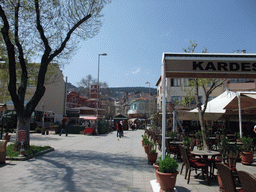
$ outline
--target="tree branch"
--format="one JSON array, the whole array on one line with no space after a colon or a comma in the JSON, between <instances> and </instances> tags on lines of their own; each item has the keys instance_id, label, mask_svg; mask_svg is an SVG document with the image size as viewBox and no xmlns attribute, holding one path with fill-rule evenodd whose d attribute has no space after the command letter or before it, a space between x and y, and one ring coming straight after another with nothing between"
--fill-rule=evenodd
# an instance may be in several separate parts
<instances>
[{"instance_id":1,"label":"tree branch","mask_svg":"<svg viewBox=\"0 0 256 192\"><path fill-rule=\"evenodd\" d=\"M26 94L27 82L28 77L27 72L27 68L25 62L24 55L23 51L22 46L19 41L19 16L20 0L19 0L16 6L15 7L15 42L18 49L19 55L19 59L22 72L21 77L21 84L19 87L18 92L18 96L21 103L23 103L22 108L23 110L24 106L25 94Z\"/></svg>"},{"instance_id":2,"label":"tree branch","mask_svg":"<svg viewBox=\"0 0 256 192\"><path fill-rule=\"evenodd\" d=\"M62 52L66 45L66 44L70 38L72 34L79 26L90 18L91 18L91 16L93 15L89 14L86 16L73 26L67 34L66 38L64 40L61 45L59 49L55 50L53 54L51 54L50 59L49 57L50 61L60 53Z\"/></svg>"},{"instance_id":3,"label":"tree branch","mask_svg":"<svg viewBox=\"0 0 256 192\"><path fill-rule=\"evenodd\" d=\"M10 39L9 32L9 23L5 14L4 9L3 11L1 4L0 7L0 17L2 18L4 26L1 28L1 32L3 36L7 49L8 56L9 62L9 84L8 89L12 98L15 108L17 109L20 104L18 96L16 92L16 67L15 50L14 46L12 43Z\"/></svg>"}]
</instances>

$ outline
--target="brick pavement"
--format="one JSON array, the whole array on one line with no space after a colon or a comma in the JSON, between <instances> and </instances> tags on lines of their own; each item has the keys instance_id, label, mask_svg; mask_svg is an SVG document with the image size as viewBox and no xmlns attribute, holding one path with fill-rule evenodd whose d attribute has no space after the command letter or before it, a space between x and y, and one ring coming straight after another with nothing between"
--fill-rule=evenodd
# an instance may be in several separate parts
<instances>
[{"instance_id":1,"label":"brick pavement","mask_svg":"<svg viewBox=\"0 0 256 192\"><path fill-rule=\"evenodd\" d=\"M116 136L116 132L104 135L96 136L74 135L70 134L68 137L51 134L49 135L31 134L31 145L50 145L56 150L27 161L10 161L9 159L5 165L0 165L0 191L20 192L37 191L75 191L84 192L91 191L95 192L100 191L123 191L146 192L153 192L150 182L155 179L155 175L153 166L147 164L147 158L141 143L141 136L144 132L142 129L135 131L124 131L124 137L118 140ZM176 187L179 192L196 191L206 191L213 192L218 191L218 185L217 180L213 180L209 187L202 178L194 179L195 174L192 170L190 184L187 185L186 180L184 180L184 170L182 175L178 175ZM245 166L238 163L238 169L246 169L250 172L255 173L256 167L256 163L251 166ZM12 136L11 141L15 138Z\"/></svg>"}]
</instances>

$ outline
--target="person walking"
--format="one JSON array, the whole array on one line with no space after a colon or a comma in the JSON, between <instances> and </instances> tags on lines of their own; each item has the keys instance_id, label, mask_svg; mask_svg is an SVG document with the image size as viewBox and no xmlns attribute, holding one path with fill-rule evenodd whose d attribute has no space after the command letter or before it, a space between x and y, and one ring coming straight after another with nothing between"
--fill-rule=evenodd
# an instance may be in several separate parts
<instances>
[{"instance_id":1,"label":"person walking","mask_svg":"<svg viewBox=\"0 0 256 192\"><path fill-rule=\"evenodd\" d=\"M122 121L118 122L116 129L117 127L117 137L121 138L122 134L122 127L121 122Z\"/></svg>"},{"instance_id":2,"label":"person walking","mask_svg":"<svg viewBox=\"0 0 256 192\"><path fill-rule=\"evenodd\" d=\"M60 133L59 136L61 136L63 132L64 133L65 133L67 137L68 135L66 128L66 124L67 120L66 118L63 118L61 124L62 128Z\"/></svg>"}]
</instances>

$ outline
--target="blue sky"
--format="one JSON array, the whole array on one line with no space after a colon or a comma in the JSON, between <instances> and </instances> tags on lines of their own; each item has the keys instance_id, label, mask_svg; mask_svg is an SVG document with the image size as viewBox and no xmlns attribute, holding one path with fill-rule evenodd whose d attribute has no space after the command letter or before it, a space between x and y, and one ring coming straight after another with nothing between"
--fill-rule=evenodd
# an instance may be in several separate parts
<instances>
[{"instance_id":1,"label":"blue sky","mask_svg":"<svg viewBox=\"0 0 256 192\"><path fill-rule=\"evenodd\" d=\"M64 67L63 71L69 82L75 85L83 78L89 75L96 79L98 68L98 54L107 52L107 56L101 57L100 62L100 81L108 83L109 87L149 87L145 83L146 81L150 82L150 87L156 88L156 83L161 74L162 56L164 52L183 52L183 48L188 47L190 40L195 41L199 44L194 52L201 52L205 46L210 53L232 53L237 50L246 49L247 53L256 53L256 2L253 0L215 0L213 1L207 0L113 0L111 4L107 5L104 9L103 25L98 35L81 43L80 48L73 56L70 63Z\"/></svg>"}]
</instances>

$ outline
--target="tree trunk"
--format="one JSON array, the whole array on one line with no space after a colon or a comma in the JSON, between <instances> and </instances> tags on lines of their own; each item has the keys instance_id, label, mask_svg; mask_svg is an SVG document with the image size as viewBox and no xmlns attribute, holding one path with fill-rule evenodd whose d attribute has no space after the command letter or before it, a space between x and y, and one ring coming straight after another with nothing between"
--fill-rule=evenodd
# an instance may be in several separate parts
<instances>
[{"instance_id":1,"label":"tree trunk","mask_svg":"<svg viewBox=\"0 0 256 192\"><path fill-rule=\"evenodd\" d=\"M19 140L18 135L20 130L25 130L26 132L26 141L24 143L24 147L27 148L28 148L30 144L29 140L30 142L30 134L29 136L30 130L30 125L29 118L21 117L17 117L17 127L16 136L15 143L19 142Z\"/></svg>"},{"instance_id":2,"label":"tree trunk","mask_svg":"<svg viewBox=\"0 0 256 192\"><path fill-rule=\"evenodd\" d=\"M199 121L201 129L202 134L202 138L204 149L205 150L209 149L208 148L208 146L206 140L207 140L206 135L207 132L206 127L204 123L202 111L200 111L199 114Z\"/></svg>"}]
</instances>

